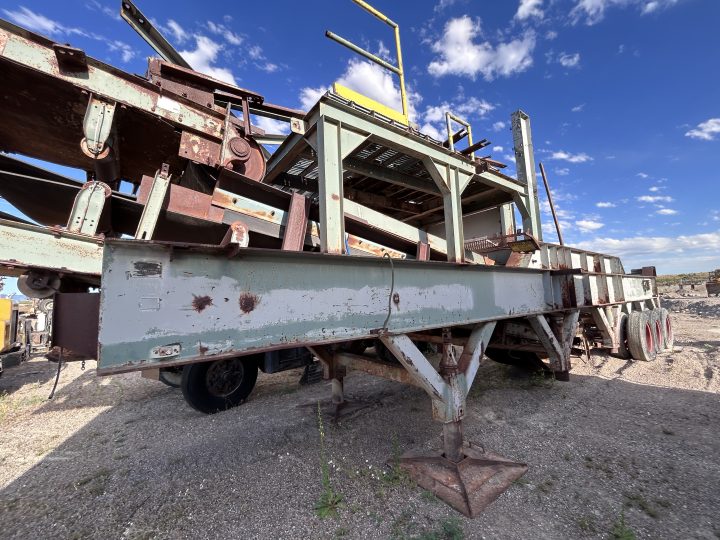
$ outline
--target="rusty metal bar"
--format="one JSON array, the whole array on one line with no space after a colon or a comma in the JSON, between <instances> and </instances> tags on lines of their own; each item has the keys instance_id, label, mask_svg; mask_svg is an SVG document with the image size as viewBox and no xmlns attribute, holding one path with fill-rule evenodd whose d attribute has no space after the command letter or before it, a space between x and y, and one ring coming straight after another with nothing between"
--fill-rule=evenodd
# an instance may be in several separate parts
<instances>
[{"instance_id":1,"label":"rusty metal bar","mask_svg":"<svg viewBox=\"0 0 720 540\"><path fill-rule=\"evenodd\" d=\"M552 195L546 175L545 169L543 163L540 161L539 166L540 170L547 196L551 212L554 222L558 237L559 243L562 247L564 244L563 238L554 203Z\"/></svg>"}]
</instances>

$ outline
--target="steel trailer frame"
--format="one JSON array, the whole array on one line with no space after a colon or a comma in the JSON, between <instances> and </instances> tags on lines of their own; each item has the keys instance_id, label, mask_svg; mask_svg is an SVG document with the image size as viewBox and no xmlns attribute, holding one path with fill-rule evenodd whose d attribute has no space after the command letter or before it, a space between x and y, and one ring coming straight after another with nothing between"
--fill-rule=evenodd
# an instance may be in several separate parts
<instances>
[{"instance_id":1,"label":"steel trailer frame","mask_svg":"<svg viewBox=\"0 0 720 540\"><path fill-rule=\"evenodd\" d=\"M95 179L80 187L60 182L78 191L65 227L43 227L0 219L0 266L7 276L30 270L45 289L48 274L72 275L78 288L101 285L98 332L98 374L160 369L306 346L324 365L336 409L344 407L343 380L349 368L420 387L431 397L433 417L443 424L443 451L432 455L405 454L402 464L418 482L467 515L475 516L528 468L466 442L462 430L467 396L488 348L539 352L559 379L568 377L571 347L581 324L593 324L603 347L618 351L623 313L659 309L653 271L627 274L617 257L543 243L529 115L518 110L511 119L518 179L502 174L493 160L475 157L470 125L448 111L447 118L466 126L470 147L458 151L450 128L445 145L423 135L395 115L387 116L350 92L328 93L306 114L266 103L259 94L227 85L166 62L151 60L149 80L131 75L0 20L0 60L40 79L47 78L88 103L81 127L82 155L70 144L45 144L30 150L95 172ZM119 128L116 119L131 112L175 126L178 151L169 140L170 164L144 159L120 159L114 149ZM266 161L237 175L233 171L246 145L274 141L249 124L251 113L290 120L292 132ZM216 245L157 241L159 231L173 212L211 236L226 236ZM467 217L482 210L495 212L500 237L525 235L525 242L464 241ZM181 165L191 162L212 168L218 177L211 193L202 193L172 182ZM106 238L99 232L113 205L125 207L124 234L135 234L135 241ZM367 181L395 186L404 196L397 201L355 188ZM140 188L136 200L119 197L109 187L123 175ZM248 248L252 234L278 240L279 250ZM418 341L440 344L440 361L421 352ZM218 88L191 91L192 81ZM515 230L514 207L522 218L521 230ZM7 135L22 149L22 134ZM232 116L232 108L242 108L242 121ZM361 352L374 344L375 357ZM140 16L130 2L127 15Z\"/></svg>"},{"instance_id":2,"label":"steel trailer frame","mask_svg":"<svg viewBox=\"0 0 720 540\"><path fill-rule=\"evenodd\" d=\"M465 251L461 194L471 182L480 182L509 194L519 207L526 231L539 235L540 227L529 119L522 111L512 115L521 183L492 170L480 169L475 161L424 138L405 127L330 96L324 96L269 161L266 181L272 182L279 172L291 170L308 146L316 153L320 211L319 228L321 253L284 250L234 249L162 242L108 240L104 249L98 358L99 374L188 364L298 346L307 346L326 367L326 375L332 382L332 400L336 407L344 405L343 380L347 369L356 369L420 387L431 397L433 417L443 424L443 452L435 455L406 454L402 461L415 480L470 517L476 515L528 467L465 443L462 432L466 398L498 323L523 325L544 351L552 370L563 379L570 369L570 351L581 317L590 317L603 333L603 344L610 348L618 346L616 326L621 311L658 307L653 277L625 272L618 258L545 243L535 252L511 256L505 265L494 265L492 259ZM444 203L446 262L421 260L346 256L346 209L356 204L344 198L346 159L354 167L353 155L369 141L421 161L426 169L410 177L387 168L369 171L375 178L441 193ZM369 339L390 352L397 364L349 351L348 342L368 343ZM417 340L441 343L442 351L439 366L419 350ZM391 231L397 220L378 215L385 229Z\"/></svg>"}]
</instances>

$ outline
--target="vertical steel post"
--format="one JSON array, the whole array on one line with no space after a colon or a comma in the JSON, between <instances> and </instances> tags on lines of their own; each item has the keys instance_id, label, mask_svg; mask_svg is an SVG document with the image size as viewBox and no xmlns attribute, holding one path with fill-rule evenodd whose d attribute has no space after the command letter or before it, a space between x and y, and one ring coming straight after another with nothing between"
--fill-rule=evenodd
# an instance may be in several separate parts
<instances>
[{"instance_id":1,"label":"vertical steel post","mask_svg":"<svg viewBox=\"0 0 720 540\"><path fill-rule=\"evenodd\" d=\"M524 231L532 235L538 240L542 240L542 231L541 227L537 183L529 116L522 111L518 110L511 115L512 130L518 180L527 185L527 195L525 199L525 209L520 208L522 214Z\"/></svg>"},{"instance_id":2,"label":"vertical steel post","mask_svg":"<svg viewBox=\"0 0 720 540\"><path fill-rule=\"evenodd\" d=\"M460 403L456 403L456 409L450 420L443 423L443 445L445 457L452 462L457 463L463 459L462 449L463 441L462 418L464 413L463 408ZM439 366L439 374L442 376L449 388L455 389L459 385L457 381L459 370L452 341L451 329L444 327L443 332L442 359ZM461 401L465 401L463 395Z\"/></svg>"},{"instance_id":3,"label":"vertical steel post","mask_svg":"<svg viewBox=\"0 0 720 540\"><path fill-rule=\"evenodd\" d=\"M171 179L169 172L169 165L164 163L159 171L155 175L152 185L143 209L136 233L135 238L139 240L148 240L152 239L159 217L163 209Z\"/></svg>"},{"instance_id":4,"label":"vertical steel post","mask_svg":"<svg viewBox=\"0 0 720 540\"><path fill-rule=\"evenodd\" d=\"M455 168L448 167L446 169L446 174L448 191L443 193L445 229L447 248L447 255L448 261L460 263L465 262L464 238L459 171Z\"/></svg>"},{"instance_id":5,"label":"vertical steel post","mask_svg":"<svg viewBox=\"0 0 720 540\"><path fill-rule=\"evenodd\" d=\"M317 148L318 158L321 249L323 253L340 254L344 253L345 238L343 200L343 187L342 160L340 144L340 125L323 116L317 121Z\"/></svg>"}]
</instances>

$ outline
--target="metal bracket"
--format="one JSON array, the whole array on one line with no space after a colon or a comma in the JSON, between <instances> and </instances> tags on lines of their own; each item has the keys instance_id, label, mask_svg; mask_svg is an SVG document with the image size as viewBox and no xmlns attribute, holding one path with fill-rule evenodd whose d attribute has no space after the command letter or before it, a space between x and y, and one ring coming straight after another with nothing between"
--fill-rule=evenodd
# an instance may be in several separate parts
<instances>
[{"instance_id":1,"label":"metal bracket","mask_svg":"<svg viewBox=\"0 0 720 540\"><path fill-rule=\"evenodd\" d=\"M170 183L169 166L163 163L161 170L157 172L155 176L137 228L135 238L139 240L148 240L152 239L161 211L162 211Z\"/></svg>"},{"instance_id":2,"label":"metal bracket","mask_svg":"<svg viewBox=\"0 0 720 540\"><path fill-rule=\"evenodd\" d=\"M84 137L81 143L81 147L84 153L89 157L100 160L107 158L110 152L110 148L108 143L112 130L116 105L91 95L86 111L83 122L83 129Z\"/></svg>"},{"instance_id":3,"label":"metal bracket","mask_svg":"<svg viewBox=\"0 0 720 540\"><path fill-rule=\"evenodd\" d=\"M100 224L105 206L109 201L111 194L111 189L107 184L95 181L85 183L76 196L73 205L69 219L67 223L67 230L72 232L90 235L95 235Z\"/></svg>"},{"instance_id":4,"label":"metal bracket","mask_svg":"<svg viewBox=\"0 0 720 540\"><path fill-rule=\"evenodd\" d=\"M569 356L573 338L576 331L579 317L579 311L572 311L565 314L560 330L560 337L558 338L552 330L544 315L531 316L527 318L530 325L533 329L549 356L551 366L555 372L567 372L570 368Z\"/></svg>"}]
</instances>

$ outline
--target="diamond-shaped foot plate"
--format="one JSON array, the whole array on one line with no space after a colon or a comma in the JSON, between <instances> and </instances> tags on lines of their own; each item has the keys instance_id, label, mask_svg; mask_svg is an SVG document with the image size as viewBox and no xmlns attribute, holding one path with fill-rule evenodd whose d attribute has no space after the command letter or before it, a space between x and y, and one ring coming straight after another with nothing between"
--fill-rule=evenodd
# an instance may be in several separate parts
<instances>
[{"instance_id":1,"label":"diamond-shaped foot plate","mask_svg":"<svg viewBox=\"0 0 720 540\"><path fill-rule=\"evenodd\" d=\"M433 493L448 504L468 517L473 518L509 488L511 484L526 472L528 468L526 464L514 462L496 454L475 447L463 446L464 459L457 463L451 461L438 454L426 454L415 452L409 452L400 457L400 466L405 469L417 484Z\"/></svg>"}]
</instances>

